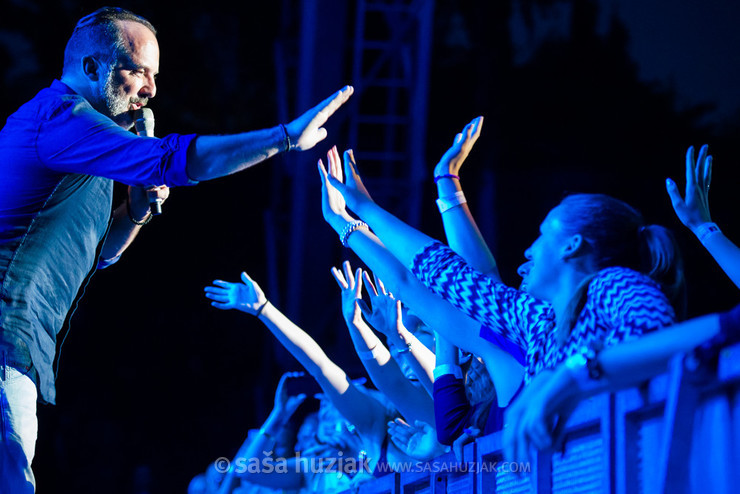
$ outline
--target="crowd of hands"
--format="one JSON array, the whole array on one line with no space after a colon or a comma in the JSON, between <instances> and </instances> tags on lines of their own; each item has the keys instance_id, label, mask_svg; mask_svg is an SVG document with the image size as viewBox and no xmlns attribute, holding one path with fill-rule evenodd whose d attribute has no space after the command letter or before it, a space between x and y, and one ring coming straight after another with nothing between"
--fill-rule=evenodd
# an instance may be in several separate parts
<instances>
[{"instance_id":1,"label":"crowd of hands","mask_svg":"<svg viewBox=\"0 0 740 494\"><path fill-rule=\"evenodd\" d=\"M322 427L317 425L309 443L300 440L292 449L305 455L328 454L326 448L374 451L386 440L401 458L425 462L452 451L458 461L471 461L463 456L463 446L482 433L480 424L468 424L454 441L440 444L435 424L433 396L434 369L439 363L440 351L455 353L452 363L470 362L480 356L452 344L446 336L453 330L426 326L409 314L402 294L397 298L386 286L403 287L407 281L403 274L387 285L372 272L362 267L352 267L348 261L329 270L339 286L342 313L360 359L365 366L378 393L349 393L347 389L359 387L331 362L311 336L279 313L258 283L243 271L238 282L216 280L205 289L205 295L218 310L238 310L258 317L320 384L323 390L322 407L334 407L341 415L324 414L332 423L328 429L336 433L322 436ZM563 438L563 426L579 402L588 395L562 365L538 374L506 408L503 433L504 453L508 461L527 461L536 450L556 450ZM326 164L319 159L318 170L322 185L321 206L325 220L340 236L371 205L385 214L373 201L360 176L353 152L347 149L342 157L334 146L327 154ZM697 153L690 147L686 155L686 182L684 192L671 178L666 181L667 193L679 220L692 231L711 221L708 202L708 194L712 171L712 159L705 144ZM481 132L484 118L478 117L465 126L435 167L434 176L459 176L464 162ZM285 373L277 386L274 409L260 431L285 426L306 398L305 394L289 396L285 382L303 373ZM733 281L740 287L737 251L729 250L724 257L710 252ZM357 229L381 250L385 239L377 232L379 239L363 227ZM377 422L383 422L383 434L375 434ZM350 437L356 437L357 446L347 445ZM482 374L468 374L467 379L480 379ZM423 313L425 309L417 304L413 312ZM434 337L428 343L424 342L426 332ZM396 410L395 416L381 413L390 409ZM484 399L496 400L495 390ZM346 424L342 427L333 427L340 419ZM499 370L488 367L488 374L493 375ZM519 374L511 377L518 383L523 377ZM475 348L476 342L471 340L469 348ZM264 444L254 451L263 451Z\"/></svg>"}]
</instances>

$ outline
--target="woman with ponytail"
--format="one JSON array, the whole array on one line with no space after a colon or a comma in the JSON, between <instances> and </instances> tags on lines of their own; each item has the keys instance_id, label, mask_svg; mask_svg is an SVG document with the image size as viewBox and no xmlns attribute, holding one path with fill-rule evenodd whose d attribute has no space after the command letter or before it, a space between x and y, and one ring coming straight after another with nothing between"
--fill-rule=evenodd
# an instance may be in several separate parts
<instances>
[{"instance_id":1,"label":"woman with ponytail","mask_svg":"<svg viewBox=\"0 0 740 494\"><path fill-rule=\"evenodd\" d=\"M593 346L606 346L672 324L677 317L671 302L682 310L683 276L679 251L670 232L661 227L645 224L640 214L626 203L605 195L579 194L567 197L550 211L540 227L540 235L524 254L528 261L518 270L523 277L522 287L516 290L475 269L448 247L407 225L371 200L360 178L350 153L345 153L346 184L342 180L342 167L332 166L329 173L319 161L322 178L323 208L325 219L339 234L344 245L362 252L366 235L353 233L369 227L387 249L429 289L484 326L481 336L489 340L497 334L526 350L525 381L577 353L585 353ZM464 202L464 196L459 194L444 201L439 210L449 211ZM436 328L444 337L459 338L454 327ZM363 220L358 222L346 212L350 209Z\"/></svg>"}]
</instances>

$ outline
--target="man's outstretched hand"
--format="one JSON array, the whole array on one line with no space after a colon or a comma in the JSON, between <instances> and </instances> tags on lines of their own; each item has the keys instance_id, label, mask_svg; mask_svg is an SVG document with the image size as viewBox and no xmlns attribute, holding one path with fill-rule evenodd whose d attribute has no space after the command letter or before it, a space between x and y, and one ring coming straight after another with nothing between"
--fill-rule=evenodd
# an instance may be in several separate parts
<instances>
[{"instance_id":1,"label":"man's outstretched hand","mask_svg":"<svg viewBox=\"0 0 740 494\"><path fill-rule=\"evenodd\" d=\"M285 126L291 143L291 149L304 151L312 148L318 143L327 137L327 131L323 126L331 115L348 100L353 93L354 89L351 85L345 87L303 114Z\"/></svg>"}]
</instances>

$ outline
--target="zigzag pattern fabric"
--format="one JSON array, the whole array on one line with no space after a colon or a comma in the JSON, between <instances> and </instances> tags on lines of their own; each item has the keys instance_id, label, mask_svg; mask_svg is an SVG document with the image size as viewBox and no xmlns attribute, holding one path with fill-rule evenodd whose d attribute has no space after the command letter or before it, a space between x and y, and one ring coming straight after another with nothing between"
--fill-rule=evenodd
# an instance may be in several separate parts
<instances>
[{"instance_id":1,"label":"zigzag pattern fabric","mask_svg":"<svg viewBox=\"0 0 740 494\"><path fill-rule=\"evenodd\" d=\"M659 285L644 274L624 267L608 267L596 274L589 285L586 302L565 344L561 345L557 342L555 315L550 304L519 290L494 281L471 267L449 247L435 241L423 248L414 258L412 272L428 288L480 323L526 350L526 383L543 370L554 366L571 355L584 352L593 342L600 341L606 346L673 324L675 317L674 311Z\"/></svg>"}]
</instances>

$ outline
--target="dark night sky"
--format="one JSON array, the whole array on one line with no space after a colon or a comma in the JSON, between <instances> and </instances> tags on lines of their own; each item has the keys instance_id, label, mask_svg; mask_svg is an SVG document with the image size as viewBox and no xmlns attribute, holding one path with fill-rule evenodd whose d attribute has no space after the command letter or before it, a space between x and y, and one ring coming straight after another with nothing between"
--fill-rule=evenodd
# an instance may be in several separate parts
<instances>
[{"instance_id":1,"label":"dark night sky","mask_svg":"<svg viewBox=\"0 0 740 494\"><path fill-rule=\"evenodd\" d=\"M482 138L466 165L466 193L508 281L516 283L515 269L545 213L566 190L604 190L639 206L650 220L673 228L686 251L692 314L722 309L737 303L736 290L674 218L662 184L667 174L681 181L685 147L709 142L715 155L712 215L731 238L740 238L734 217L735 168L739 160L740 98L739 7L736 1L602 0L591 23L587 0L527 2L555 5L537 17L535 36L503 1L436 1L427 150L430 167L464 123L482 112L487 118ZM148 226L119 264L95 275L74 317L63 349L58 380L58 405L41 407L39 438L35 465L40 493L136 492L134 485L149 485L152 492L184 492L189 479L217 457L233 455L250 428L258 427L268 412L279 373L299 367L276 346L265 329L241 313L223 313L208 307L201 289L215 278L235 280L244 268L277 298L280 290L267 284L265 212L292 203L289 191L274 175L291 164L279 157L244 174L174 191L163 216ZM159 29L162 54L159 94L152 104L157 116L157 133L228 133L275 125L279 121L273 45L278 36L296 38L298 1L235 3L218 0L191 6L169 1L119 3L149 18ZM97 2L2 0L0 27L0 120L60 74L63 45L77 18L101 6ZM310 238L295 246L281 229L276 237L281 253L296 248L317 259L330 258L305 284L300 324L315 335L327 352L354 375L362 373L340 321L338 292L328 269L346 256L320 217L317 182L305 184L316 203L309 206ZM348 44L338 43L335 52L316 59L317 99L349 81ZM352 16L328 3L316 32L351 40ZM332 145L347 146L341 128L330 128L331 137L310 153L310 165ZM422 228L442 239L436 210L429 194ZM513 47L497 44L512 32ZM493 181L492 192L475 187Z\"/></svg>"}]
</instances>

